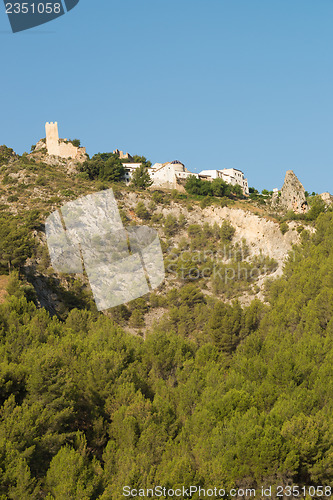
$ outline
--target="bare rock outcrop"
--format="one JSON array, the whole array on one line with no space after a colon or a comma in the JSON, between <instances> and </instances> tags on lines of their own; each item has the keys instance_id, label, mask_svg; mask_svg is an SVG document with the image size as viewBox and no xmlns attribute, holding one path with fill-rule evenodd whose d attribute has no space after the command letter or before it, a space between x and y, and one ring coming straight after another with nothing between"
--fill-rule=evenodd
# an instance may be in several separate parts
<instances>
[{"instance_id":1,"label":"bare rock outcrop","mask_svg":"<svg viewBox=\"0 0 333 500\"><path fill-rule=\"evenodd\" d=\"M319 195L322 200L324 201L327 206L330 206L333 202L333 197L329 192L325 192Z\"/></svg>"},{"instance_id":2,"label":"bare rock outcrop","mask_svg":"<svg viewBox=\"0 0 333 500\"><path fill-rule=\"evenodd\" d=\"M289 223L289 231L284 235L282 234L278 223L272 221L240 209L226 207L222 208L219 207L203 209L203 214L206 216L204 222L216 222L220 225L224 220L228 220L235 228L234 242L240 243L244 238L249 246L250 255L256 255L263 254L275 259L279 265L279 274L281 274L284 262L293 245L298 243L300 239L299 235L296 230L297 224L296 222Z\"/></svg>"},{"instance_id":3,"label":"bare rock outcrop","mask_svg":"<svg viewBox=\"0 0 333 500\"><path fill-rule=\"evenodd\" d=\"M281 207L287 210L292 210L296 213L303 213L307 212L308 208L307 202L306 200L304 187L292 170L287 170L283 186L281 191L280 204Z\"/></svg>"}]
</instances>

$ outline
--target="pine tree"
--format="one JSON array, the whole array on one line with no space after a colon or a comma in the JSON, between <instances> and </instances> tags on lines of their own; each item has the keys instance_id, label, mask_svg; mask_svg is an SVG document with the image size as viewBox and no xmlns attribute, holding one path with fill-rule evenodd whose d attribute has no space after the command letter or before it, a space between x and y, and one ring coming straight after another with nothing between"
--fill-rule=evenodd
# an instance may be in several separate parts
<instances>
[{"instance_id":1,"label":"pine tree","mask_svg":"<svg viewBox=\"0 0 333 500\"><path fill-rule=\"evenodd\" d=\"M150 177L148 169L143 165L140 166L140 167L135 170L132 176L131 183L132 186L141 189L146 189L150 186L151 186L153 182L151 178Z\"/></svg>"}]
</instances>

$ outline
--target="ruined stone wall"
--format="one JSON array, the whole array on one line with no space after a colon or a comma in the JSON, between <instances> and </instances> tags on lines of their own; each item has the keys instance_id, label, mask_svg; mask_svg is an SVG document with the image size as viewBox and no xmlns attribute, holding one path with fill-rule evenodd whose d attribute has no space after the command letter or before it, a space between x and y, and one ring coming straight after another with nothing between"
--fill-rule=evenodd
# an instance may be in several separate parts
<instances>
[{"instance_id":1,"label":"ruined stone wall","mask_svg":"<svg viewBox=\"0 0 333 500\"><path fill-rule=\"evenodd\" d=\"M63 158L70 158L68 157L76 158L76 157L78 153L78 147L73 146L73 145L74 144L61 141L59 142L58 151L58 156L62 157Z\"/></svg>"}]
</instances>

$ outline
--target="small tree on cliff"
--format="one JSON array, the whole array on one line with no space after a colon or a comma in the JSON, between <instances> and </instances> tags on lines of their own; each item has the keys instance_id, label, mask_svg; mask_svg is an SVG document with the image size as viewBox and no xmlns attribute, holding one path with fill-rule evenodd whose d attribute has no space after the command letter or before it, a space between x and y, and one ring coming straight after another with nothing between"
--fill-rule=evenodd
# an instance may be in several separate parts
<instances>
[{"instance_id":1,"label":"small tree on cliff","mask_svg":"<svg viewBox=\"0 0 333 500\"><path fill-rule=\"evenodd\" d=\"M153 181L150 177L148 169L143 165L139 166L134 172L132 176L131 183L132 186L136 188L145 189L152 185Z\"/></svg>"}]
</instances>

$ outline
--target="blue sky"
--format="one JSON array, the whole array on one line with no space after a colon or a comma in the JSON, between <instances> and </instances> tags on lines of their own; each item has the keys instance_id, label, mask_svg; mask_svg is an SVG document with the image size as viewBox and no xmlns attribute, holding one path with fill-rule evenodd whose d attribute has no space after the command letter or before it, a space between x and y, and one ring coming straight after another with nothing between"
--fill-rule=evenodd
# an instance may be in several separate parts
<instances>
[{"instance_id":1,"label":"blue sky","mask_svg":"<svg viewBox=\"0 0 333 500\"><path fill-rule=\"evenodd\" d=\"M41 27L17 34L11 33L4 7L0 5L1 72L0 77L0 144L7 144L21 154L44 135L45 121L58 121L60 137L79 138L90 155L119 148L134 154L143 154L153 162L180 160L192 171L213 168L235 167L244 171L251 185L259 189L281 187L286 169L293 169L308 191L333 191L333 2L329 0L123 0L80 0L78 6L64 16Z\"/></svg>"}]
</instances>

